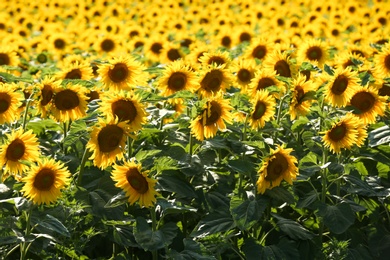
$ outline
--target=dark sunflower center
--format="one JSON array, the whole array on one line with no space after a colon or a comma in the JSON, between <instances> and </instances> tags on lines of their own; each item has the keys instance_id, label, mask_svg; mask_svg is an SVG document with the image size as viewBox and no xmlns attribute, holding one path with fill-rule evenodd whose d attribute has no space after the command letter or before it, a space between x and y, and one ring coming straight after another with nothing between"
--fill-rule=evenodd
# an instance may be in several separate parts
<instances>
[{"instance_id":1,"label":"dark sunflower center","mask_svg":"<svg viewBox=\"0 0 390 260\"><path fill-rule=\"evenodd\" d=\"M151 47L151 51L156 54L160 54L162 49L163 48L161 43L153 43Z\"/></svg>"},{"instance_id":2,"label":"dark sunflower center","mask_svg":"<svg viewBox=\"0 0 390 260\"><path fill-rule=\"evenodd\" d=\"M390 55L387 55L384 60L384 64L387 70L390 70Z\"/></svg>"},{"instance_id":3,"label":"dark sunflower center","mask_svg":"<svg viewBox=\"0 0 390 260\"><path fill-rule=\"evenodd\" d=\"M122 139L124 133L123 129L116 125L105 125L107 126L103 127L99 133L97 138L100 151L107 153L111 152L116 149L119 145Z\"/></svg>"},{"instance_id":4,"label":"dark sunflower center","mask_svg":"<svg viewBox=\"0 0 390 260\"><path fill-rule=\"evenodd\" d=\"M351 105L357 108L363 113L369 111L374 106L375 102L375 97L371 94L367 92L357 92L352 98L350 102L351 102Z\"/></svg>"},{"instance_id":5,"label":"dark sunflower center","mask_svg":"<svg viewBox=\"0 0 390 260\"><path fill-rule=\"evenodd\" d=\"M37 56L37 61L42 64L47 62L48 58L47 57L45 54L42 53Z\"/></svg>"},{"instance_id":6,"label":"dark sunflower center","mask_svg":"<svg viewBox=\"0 0 390 260\"><path fill-rule=\"evenodd\" d=\"M185 88L187 79L187 77L184 73L180 72L174 72L170 77L168 81L168 88L174 91L179 91Z\"/></svg>"},{"instance_id":7,"label":"dark sunflower center","mask_svg":"<svg viewBox=\"0 0 390 260\"><path fill-rule=\"evenodd\" d=\"M266 110L266 104L264 102L260 101L259 100L256 104L255 108L253 112L252 117L254 120L258 120L259 119L265 114Z\"/></svg>"},{"instance_id":8,"label":"dark sunflower center","mask_svg":"<svg viewBox=\"0 0 390 260\"><path fill-rule=\"evenodd\" d=\"M249 41L251 40L251 35L249 33L245 32L244 32L240 34L239 38L240 42Z\"/></svg>"},{"instance_id":9,"label":"dark sunflower center","mask_svg":"<svg viewBox=\"0 0 390 260\"><path fill-rule=\"evenodd\" d=\"M53 90L51 86L49 85L44 85L44 86L41 91L42 100L40 102L42 106L44 106L48 104L52 99L53 95Z\"/></svg>"},{"instance_id":10,"label":"dark sunflower center","mask_svg":"<svg viewBox=\"0 0 390 260\"><path fill-rule=\"evenodd\" d=\"M281 60L275 63L274 68L279 75L285 77L291 77L291 73L290 68L288 64L285 60Z\"/></svg>"},{"instance_id":11,"label":"dark sunflower center","mask_svg":"<svg viewBox=\"0 0 390 260\"><path fill-rule=\"evenodd\" d=\"M258 90L264 89L271 86L276 85L276 84L273 79L266 77L265 78L261 78L258 82L257 89Z\"/></svg>"},{"instance_id":12,"label":"dark sunflower center","mask_svg":"<svg viewBox=\"0 0 390 260\"><path fill-rule=\"evenodd\" d=\"M148 190L149 187L146 178L139 172L137 168L131 168L127 171L126 175L128 183L130 184L132 188L136 190L137 192L141 194L145 194Z\"/></svg>"},{"instance_id":13,"label":"dark sunflower center","mask_svg":"<svg viewBox=\"0 0 390 260\"><path fill-rule=\"evenodd\" d=\"M35 188L41 191L46 191L50 190L53 185L55 181L55 171L51 170L53 169L46 168L42 168L35 177L34 182L33 184Z\"/></svg>"},{"instance_id":14,"label":"dark sunflower center","mask_svg":"<svg viewBox=\"0 0 390 260\"><path fill-rule=\"evenodd\" d=\"M103 51L108 52L112 51L115 47L115 43L110 39L106 39L101 42L100 46Z\"/></svg>"},{"instance_id":15,"label":"dark sunflower center","mask_svg":"<svg viewBox=\"0 0 390 260\"><path fill-rule=\"evenodd\" d=\"M301 86L297 86L295 87L296 95L296 99L299 105L301 102L303 101L301 101L305 94L304 91Z\"/></svg>"},{"instance_id":16,"label":"dark sunflower center","mask_svg":"<svg viewBox=\"0 0 390 260\"><path fill-rule=\"evenodd\" d=\"M240 69L238 73L237 72L237 76L240 81L245 83L250 82L250 81L252 78L250 71L246 69Z\"/></svg>"},{"instance_id":17,"label":"dark sunflower center","mask_svg":"<svg viewBox=\"0 0 390 260\"><path fill-rule=\"evenodd\" d=\"M252 56L255 58L259 59L263 59L266 54L266 46L262 45L258 45L260 46L255 47L252 52Z\"/></svg>"},{"instance_id":18,"label":"dark sunflower center","mask_svg":"<svg viewBox=\"0 0 390 260\"><path fill-rule=\"evenodd\" d=\"M10 64L10 60L9 56L5 53L0 53L0 66L3 65L8 65Z\"/></svg>"},{"instance_id":19,"label":"dark sunflower center","mask_svg":"<svg viewBox=\"0 0 390 260\"><path fill-rule=\"evenodd\" d=\"M310 79L311 75L311 74L310 70L303 70L299 72L304 75L306 77L306 81L308 81Z\"/></svg>"},{"instance_id":20,"label":"dark sunflower center","mask_svg":"<svg viewBox=\"0 0 390 260\"><path fill-rule=\"evenodd\" d=\"M3 113L8 110L11 104L11 97L10 95L6 93L1 93L0 91L0 113Z\"/></svg>"},{"instance_id":21,"label":"dark sunflower center","mask_svg":"<svg viewBox=\"0 0 390 260\"><path fill-rule=\"evenodd\" d=\"M6 152L6 159L12 161L17 161L22 158L25 152L25 146L24 142L20 139L16 138L18 139L13 140L8 146Z\"/></svg>"},{"instance_id":22,"label":"dark sunflower center","mask_svg":"<svg viewBox=\"0 0 390 260\"><path fill-rule=\"evenodd\" d=\"M310 60L320 60L323 54L321 48L317 46L313 46L309 48L306 53L306 57Z\"/></svg>"},{"instance_id":23,"label":"dark sunflower center","mask_svg":"<svg viewBox=\"0 0 390 260\"><path fill-rule=\"evenodd\" d=\"M231 44L232 41L230 37L228 36L224 36L221 41L221 43L224 47L229 48Z\"/></svg>"},{"instance_id":24,"label":"dark sunflower center","mask_svg":"<svg viewBox=\"0 0 390 260\"><path fill-rule=\"evenodd\" d=\"M340 95L343 94L346 89L348 85L348 77L347 77L344 75L339 75L334 81L334 82L331 88L332 93L336 95Z\"/></svg>"},{"instance_id":25,"label":"dark sunflower center","mask_svg":"<svg viewBox=\"0 0 390 260\"><path fill-rule=\"evenodd\" d=\"M59 92L55 95L54 100L55 106L60 110L70 110L75 108L79 105L80 101L78 95L73 91L68 89Z\"/></svg>"},{"instance_id":26,"label":"dark sunflower center","mask_svg":"<svg viewBox=\"0 0 390 260\"><path fill-rule=\"evenodd\" d=\"M113 68L108 71L108 75L112 82L119 83L127 79L130 73L130 72L127 66L123 63L118 63L114 65L114 68Z\"/></svg>"},{"instance_id":27,"label":"dark sunflower center","mask_svg":"<svg viewBox=\"0 0 390 260\"><path fill-rule=\"evenodd\" d=\"M201 87L208 92L212 92L215 93L219 91L221 87L221 84L223 80L223 75L221 71L217 70L211 70L213 71L208 72L205 76L201 82Z\"/></svg>"},{"instance_id":28,"label":"dark sunflower center","mask_svg":"<svg viewBox=\"0 0 390 260\"><path fill-rule=\"evenodd\" d=\"M211 101L210 108L210 114L206 109L206 126L211 125L215 123L220 119L222 112L222 110L219 104L215 101Z\"/></svg>"},{"instance_id":29,"label":"dark sunflower center","mask_svg":"<svg viewBox=\"0 0 390 260\"><path fill-rule=\"evenodd\" d=\"M89 99L88 98L87 102L91 102L92 101L100 98L99 92L97 91L91 90L93 91L90 91L87 95L87 96Z\"/></svg>"},{"instance_id":30,"label":"dark sunflower center","mask_svg":"<svg viewBox=\"0 0 390 260\"><path fill-rule=\"evenodd\" d=\"M334 127L330 130L329 135L328 135L331 140L336 142L342 140L346 134L347 129L346 128L343 123Z\"/></svg>"},{"instance_id":31,"label":"dark sunflower center","mask_svg":"<svg viewBox=\"0 0 390 260\"><path fill-rule=\"evenodd\" d=\"M81 79L82 77L82 73L80 69L74 69L72 70L66 74L65 79Z\"/></svg>"},{"instance_id":32,"label":"dark sunflower center","mask_svg":"<svg viewBox=\"0 0 390 260\"><path fill-rule=\"evenodd\" d=\"M276 180L285 173L285 172L288 168L288 162L284 155L278 153L276 154L275 154L273 159L271 159L267 167L267 176L265 176L265 178L267 181L271 181L271 182Z\"/></svg>"},{"instance_id":33,"label":"dark sunflower center","mask_svg":"<svg viewBox=\"0 0 390 260\"><path fill-rule=\"evenodd\" d=\"M225 64L225 60L223 58L216 56L214 56L210 58L208 62L209 66L210 65L214 63L218 66Z\"/></svg>"},{"instance_id":34,"label":"dark sunflower center","mask_svg":"<svg viewBox=\"0 0 390 260\"><path fill-rule=\"evenodd\" d=\"M174 61L180 59L181 57L181 56L178 50L176 49L171 49L167 52L167 56L170 61Z\"/></svg>"},{"instance_id":35,"label":"dark sunflower center","mask_svg":"<svg viewBox=\"0 0 390 260\"><path fill-rule=\"evenodd\" d=\"M382 86L379 90L378 94L381 96L390 96L390 86L387 84L382 84ZM0 111L1 113L1 109Z\"/></svg>"},{"instance_id":36,"label":"dark sunflower center","mask_svg":"<svg viewBox=\"0 0 390 260\"><path fill-rule=\"evenodd\" d=\"M57 39L54 41L54 45L56 49L64 49L66 44L64 40L62 39Z\"/></svg>"},{"instance_id":37,"label":"dark sunflower center","mask_svg":"<svg viewBox=\"0 0 390 260\"><path fill-rule=\"evenodd\" d=\"M131 122L136 118L137 114L137 110L132 101L128 100L119 100L111 104L112 113L116 116L118 117L119 121L125 121L129 120L129 122Z\"/></svg>"}]
</instances>

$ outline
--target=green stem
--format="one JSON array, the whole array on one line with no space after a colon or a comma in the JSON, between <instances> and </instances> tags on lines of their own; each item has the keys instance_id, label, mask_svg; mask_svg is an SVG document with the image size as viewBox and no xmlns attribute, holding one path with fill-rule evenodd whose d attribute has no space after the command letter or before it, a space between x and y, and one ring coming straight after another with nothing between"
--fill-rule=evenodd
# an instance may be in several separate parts
<instances>
[{"instance_id":1,"label":"green stem","mask_svg":"<svg viewBox=\"0 0 390 260\"><path fill-rule=\"evenodd\" d=\"M247 125L248 120L249 116L249 114L247 114L245 119L243 128L242 137L242 141L246 141Z\"/></svg>"},{"instance_id":2,"label":"green stem","mask_svg":"<svg viewBox=\"0 0 390 260\"><path fill-rule=\"evenodd\" d=\"M25 211L24 212L26 219L25 237L26 240L30 234L31 230L31 223L30 219L31 215L31 210L29 209ZM25 241L21 243L20 248L21 253L20 255L20 259L23 260L28 259L26 258L28 250L29 247L27 242Z\"/></svg>"},{"instance_id":3,"label":"green stem","mask_svg":"<svg viewBox=\"0 0 390 260\"><path fill-rule=\"evenodd\" d=\"M31 94L29 98L27 100L27 101L23 117L22 125L22 129L25 130L26 128L27 120L28 112L31 101L30 97L31 98L33 94Z\"/></svg>"},{"instance_id":4,"label":"green stem","mask_svg":"<svg viewBox=\"0 0 390 260\"><path fill-rule=\"evenodd\" d=\"M128 154L128 156L129 160L132 156L134 141L136 140L132 139L129 135L127 138Z\"/></svg>"},{"instance_id":5,"label":"green stem","mask_svg":"<svg viewBox=\"0 0 390 260\"><path fill-rule=\"evenodd\" d=\"M150 213L152 220L152 230L153 232L157 231L157 230L156 213L155 208L154 206L150 208ZM157 260L158 259L157 250L153 250L152 252L153 260Z\"/></svg>"},{"instance_id":6,"label":"green stem","mask_svg":"<svg viewBox=\"0 0 390 260\"><path fill-rule=\"evenodd\" d=\"M324 205L326 202L327 184L327 173L328 169L326 168L325 168L321 170L322 176L321 175L322 184L321 201ZM323 238L324 224L323 220L322 218L320 223L319 230L319 236L320 244L322 245ZM327 161L327 150L324 150L323 153L322 164L325 165Z\"/></svg>"},{"instance_id":7,"label":"green stem","mask_svg":"<svg viewBox=\"0 0 390 260\"><path fill-rule=\"evenodd\" d=\"M89 156L89 152L87 148L86 147L82 158L82 159L79 172L77 180L77 185L80 186L82 181L82 178L85 167L86 162Z\"/></svg>"},{"instance_id":8,"label":"green stem","mask_svg":"<svg viewBox=\"0 0 390 260\"><path fill-rule=\"evenodd\" d=\"M190 159L192 159L193 151L193 143L194 143L192 134L190 132L189 145L189 151Z\"/></svg>"},{"instance_id":9,"label":"green stem","mask_svg":"<svg viewBox=\"0 0 390 260\"><path fill-rule=\"evenodd\" d=\"M287 93L286 95L285 95L280 99L278 111L277 115L276 122L277 127L279 127L279 124L281 119L281 115L283 103L285 99L288 95ZM274 138L272 139L276 140L277 135L278 131L275 131L274 136Z\"/></svg>"}]
</instances>

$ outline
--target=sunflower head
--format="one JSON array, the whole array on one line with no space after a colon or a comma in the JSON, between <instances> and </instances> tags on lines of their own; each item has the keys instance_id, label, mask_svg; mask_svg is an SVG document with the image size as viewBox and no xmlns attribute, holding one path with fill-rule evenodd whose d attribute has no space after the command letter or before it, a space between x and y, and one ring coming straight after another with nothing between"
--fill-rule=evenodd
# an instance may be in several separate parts
<instances>
[{"instance_id":1,"label":"sunflower head","mask_svg":"<svg viewBox=\"0 0 390 260\"><path fill-rule=\"evenodd\" d=\"M219 93L223 91L227 88L228 88L231 81L231 77L229 75L228 71L226 70L224 65L218 66L217 67L214 63L213 65L209 67L204 71L200 77L200 87L198 90L203 97L210 97Z\"/></svg>"},{"instance_id":2,"label":"sunflower head","mask_svg":"<svg viewBox=\"0 0 390 260\"><path fill-rule=\"evenodd\" d=\"M372 88L363 88L363 87L355 93L352 97L350 101L351 106L357 109L357 111L353 113L362 120L363 124L368 124L375 123L377 115L383 116L386 108L386 98L378 95L377 91Z\"/></svg>"},{"instance_id":3,"label":"sunflower head","mask_svg":"<svg viewBox=\"0 0 390 260\"><path fill-rule=\"evenodd\" d=\"M18 85L13 83L10 84L6 83L0 83L0 124L10 123L19 118L20 115L19 106L20 108L24 99L24 94L18 90Z\"/></svg>"}]
</instances>

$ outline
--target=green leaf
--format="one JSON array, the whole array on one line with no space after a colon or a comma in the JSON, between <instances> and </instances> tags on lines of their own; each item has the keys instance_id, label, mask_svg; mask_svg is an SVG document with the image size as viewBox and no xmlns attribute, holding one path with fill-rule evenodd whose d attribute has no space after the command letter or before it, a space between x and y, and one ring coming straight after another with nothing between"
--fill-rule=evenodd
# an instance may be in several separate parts
<instances>
[{"instance_id":1,"label":"green leaf","mask_svg":"<svg viewBox=\"0 0 390 260\"><path fill-rule=\"evenodd\" d=\"M252 200L243 200L237 197L233 197L230 202L230 211L236 226L242 230L247 230L253 226L257 221L259 221L266 207L267 207L268 201L264 199L260 201Z\"/></svg>"},{"instance_id":2,"label":"green leaf","mask_svg":"<svg viewBox=\"0 0 390 260\"><path fill-rule=\"evenodd\" d=\"M114 226L113 229L112 238L114 242L122 246L127 247L140 247L135 240L135 238L133 232L133 227L127 226Z\"/></svg>"},{"instance_id":3,"label":"green leaf","mask_svg":"<svg viewBox=\"0 0 390 260\"><path fill-rule=\"evenodd\" d=\"M33 83L34 81L32 77L18 77L8 73L2 72L0 72L0 79L4 79L2 80L8 83L15 82L20 82L20 81L29 83ZM4 65L1 67L5 68L6 66ZM9 68L12 70L13 70L13 68Z\"/></svg>"},{"instance_id":4,"label":"green leaf","mask_svg":"<svg viewBox=\"0 0 390 260\"><path fill-rule=\"evenodd\" d=\"M193 237L203 237L207 236L211 234L214 234L222 232L226 232L232 229L236 226L229 212L223 212L219 211L221 212L214 212L210 213L207 215L199 222L194 230L191 235Z\"/></svg>"},{"instance_id":5,"label":"green leaf","mask_svg":"<svg viewBox=\"0 0 390 260\"><path fill-rule=\"evenodd\" d=\"M197 196L194 187L187 181L182 178L176 174L174 174L168 175L165 171L164 173L160 175L157 179L159 184L163 189L163 190L177 193L178 197L189 198L196 198Z\"/></svg>"},{"instance_id":6,"label":"green leaf","mask_svg":"<svg viewBox=\"0 0 390 260\"><path fill-rule=\"evenodd\" d=\"M310 206L312 204L318 201L318 192L315 190L313 190L306 194L305 195L305 196L299 200L298 201L296 207L299 208L306 208Z\"/></svg>"},{"instance_id":7,"label":"green leaf","mask_svg":"<svg viewBox=\"0 0 390 260\"><path fill-rule=\"evenodd\" d=\"M15 244L21 242L19 238L15 236L8 236L4 237L0 237L0 246L12 244Z\"/></svg>"},{"instance_id":8,"label":"green leaf","mask_svg":"<svg viewBox=\"0 0 390 260\"><path fill-rule=\"evenodd\" d=\"M331 76L335 75L334 74L334 71L333 70L329 65L325 64L324 65L324 71Z\"/></svg>"},{"instance_id":9,"label":"green leaf","mask_svg":"<svg viewBox=\"0 0 390 260\"><path fill-rule=\"evenodd\" d=\"M159 157L156 159L155 160L154 164L157 172L159 172L159 173L166 170L175 170L179 169L177 161L167 156L162 156L164 157Z\"/></svg>"},{"instance_id":10,"label":"green leaf","mask_svg":"<svg viewBox=\"0 0 390 260\"><path fill-rule=\"evenodd\" d=\"M319 211L320 216L322 216L324 220L324 224L328 227L330 231L336 234L342 234L354 223L355 219L355 215L351 208L349 204L345 203L341 203L336 205L328 205L324 204L320 206Z\"/></svg>"},{"instance_id":11,"label":"green leaf","mask_svg":"<svg viewBox=\"0 0 390 260\"><path fill-rule=\"evenodd\" d=\"M310 91L306 92L298 101L297 99L298 103L299 104L300 104L304 102L305 101L312 100L316 99L316 91Z\"/></svg>"},{"instance_id":12,"label":"green leaf","mask_svg":"<svg viewBox=\"0 0 390 260\"><path fill-rule=\"evenodd\" d=\"M127 203L128 199L125 192L123 191L122 191L116 195L109 200L105 205L104 208L114 208L116 207L124 204Z\"/></svg>"},{"instance_id":13,"label":"green leaf","mask_svg":"<svg viewBox=\"0 0 390 260\"><path fill-rule=\"evenodd\" d=\"M47 214L42 218L35 218L36 224L45 228L58 234L66 237L70 237L70 234L67 228L56 218L48 214Z\"/></svg>"},{"instance_id":14,"label":"green leaf","mask_svg":"<svg viewBox=\"0 0 390 260\"><path fill-rule=\"evenodd\" d=\"M156 204L160 206L161 210L163 215L176 214L180 214L188 212L197 212L197 209L192 207L186 206L181 206L177 205L174 200L168 201L164 199L157 199L157 203Z\"/></svg>"},{"instance_id":15,"label":"green leaf","mask_svg":"<svg viewBox=\"0 0 390 260\"><path fill-rule=\"evenodd\" d=\"M79 120L77 121L72 122L70 129L67 135L64 140L64 146L67 147L72 145L78 141L79 141L81 137L86 136L88 132L87 131L87 126L85 122L86 121Z\"/></svg>"},{"instance_id":16,"label":"green leaf","mask_svg":"<svg viewBox=\"0 0 390 260\"><path fill-rule=\"evenodd\" d=\"M299 240L303 240L312 239L315 235L306 229L301 225L293 220L287 219L284 218L272 213L272 216L276 218L278 220L277 225L280 229L283 232L287 235L292 239Z\"/></svg>"},{"instance_id":17,"label":"green leaf","mask_svg":"<svg viewBox=\"0 0 390 260\"><path fill-rule=\"evenodd\" d=\"M251 161L244 159L239 159L235 160L230 160L228 161L228 165L232 170L245 175L248 176L254 171L255 167L255 166Z\"/></svg>"},{"instance_id":18,"label":"green leaf","mask_svg":"<svg viewBox=\"0 0 390 260\"><path fill-rule=\"evenodd\" d=\"M266 190L266 192L265 194L272 198L284 203L284 202L288 204L294 204L295 202L294 196L288 191L284 188L280 186L278 186L271 189Z\"/></svg>"},{"instance_id":19,"label":"green leaf","mask_svg":"<svg viewBox=\"0 0 390 260\"><path fill-rule=\"evenodd\" d=\"M264 247L259 244L251 237L244 239L244 243L241 249L245 255L247 260L258 260L260 255L262 255L263 248Z\"/></svg>"},{"instance_id":20,"label":"green leaf","mask_svg":"<svg viewBox=\"0 0 390 260\"><path fill-rule=\"evenodd\" d=\"M137 160L137 161L141 162L147 158L153 156L155 156L161 152L161 150L140 150L135 156L135 157Z\"/></svg>"},{"instance_id":21,"label":"green leaf","mask_svg":"<svg viewBox=\"0 0 390 260\"><path fill-rule=\"evenodd\" d=\"M204 141L203 149L224 149L228 150L230 149L227 144L226 139L223 138L219 136L217 136L211 139L208 139Z\"/></svg>"},{"instance_id":22,"label":"green leaf","mask_svg":"<svg viewBox=\"0 0 390 260\"><path fill-rule=\"evenodd\" d=\"M46 131L48 130L57 131L62 131L62 129L60 125L58 123L51 119L45 119L35 118L32 120L28 121L27 126L26 124L26 129L29 130L31 129L36 135L40 135Z\"/></svg>"},{"instance_id":23,"label":"green leaf","mask_svg":"<svg viewBox=\"0 0 390 260\"><path fill-rule=\"evenodd\" d=\"M362 196L366 196L371 197L378 195L376 193L368 183L362 180L358 177L351 175L344 175L343 178L346 182L350 184L349 188L348 186L347 188L347 192L353 194L358 194Z\"/></svg>"},{"instance_id":24,"label":"green leaf","mask_svg":"<svg viewBox=\"0 0 390 260\"><path fill-rule=\"evenodd\" d=\"M369 146L372 147L378 146L382 144L385 144L390 143L390 127L386 125L381 127L380 127L372 131L368 134Z\"/></svg>"},{"instance_id":25,"label":"green leaf","mask_svg":"<svg viewBox=\"0 0 390 260\"><path fill-rule=\"evenodd\" d=\"M303 116L300 117L296 120L294 122L291 127L291 129L293 132L297 132L301 130L306 124L310 122L308 118Z\"/></svg>"}]
</instances>

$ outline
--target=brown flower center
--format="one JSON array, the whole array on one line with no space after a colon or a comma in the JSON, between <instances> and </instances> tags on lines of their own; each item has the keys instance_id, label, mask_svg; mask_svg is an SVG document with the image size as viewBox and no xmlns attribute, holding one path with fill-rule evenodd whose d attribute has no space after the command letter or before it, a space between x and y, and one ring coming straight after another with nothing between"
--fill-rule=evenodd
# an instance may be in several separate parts
<instances>
[{"instance_id":1,"label":"brown flower center","mask_svg":"<svg viewBox=\"0 0 390 260\"><path fill-rule=\"evenodd\" d=\"M288 162L284 155L278 153L272 156L275 158L270 159L270 160L267 167L267 176L265 176L265 178L267 181L271 181L271 182L276 180L281 176L285 173L284 172L288 169Z\"/></svg>"},{"instance_id":2,"label":"brown flower center","mask_svg":"<svg viewBox=\"0 0 390 260\"><path fill-rule=\"evenodd\" d=\"M221 87L221 84L223 80L223 73L219 70L213 70L209 72L208 72L202 80L200 84L202 88L208 92L212 92L215 93L219 91Z\"/></svg>"},{"instance_id":3,"label":"brown flower center","mask_svg":"<svg viewBox=\"0 0 390 260\"><path fill-rule=\"evenodd\" d=\"M108 52L112 51L115 47L115 43L110 39L106 39L101 42L100 46L103 51Z\"/></svg>"},{"instance_id":4,"label":"brown flower center","mask_svg":"<svg viewBox=\"0 0 390 260\"><path fill-rule=\"evenodd\" d=\"M5 53L0 53L0 66L3 65L8 65L10 64L10 60L9 56Z\"/></svg>"},{"instance_id":5,"label":"brown flower center","mask_svg":"<svg viewBox=\"0 0 390 260\"><path fill-rule=\"evenodd\" d=\"M383 86L379 89L378 95L379 94L381 96L390 96L390 85L389 85L385 83L381 85ZM0 111L1 113L1 109Z\"/></svg>"},{"instance_id":6,"label":"brown flower center","mask_svg":"<svg viewBox=\"0 0 390 260\"><path fill-rule=\"evenodd\" d=\"M311 46L306 52L306 56L309 60L313 61L314 60L320 60L323 55L321 48L317 46Z\"/></svg>"},{"instance_id":7,"label":"brown flower center","mask_svg":"<svg viewBox=\"0 0 390 260\"><path fill-rule=\"evenodd\" d=\"M258 82L257 89L258 90L264 89L271 86L276 85L276 84L273 79L266 77L265 78L261 78Z\"/></svg>"},{"instance_id":8,"label":"brown flower center","mask_svg":"<svg viewBox=\"0 0 390 260\"><path fill-rule=\"evenodd\" d=\"M298 104L302 103L302 101L301 101L305 94L305 93L301 86L296 86L295 88L296 96L296 100Z\"/></svg>"},{"instance_id":9,"label":"brown flower center","mask_svg":"<svg viewBox=\"0 0 390 260\"><path fill-rule=\"evenodd\" d=\"M163 48L161 43L153 43L151 47L151 51L156 54L160 54L162 49Z\"/></svg>"},{"instance_id":10,"label":"brown flower center","mask_svg":"<svg viewBox=\"0 0 390 260\"><path fill-rule=\"evenodd\" d=\"M311 71L309 70L303 70L299 72L304 75L306 77L306 81L308 81L310 79L311 75Z\"/></svg>"},{"instance_id":11,"label":"brown flower center","mask_svg":"<svg viewBox=\"0 0 390 260\"><path fill-rule=\"evenodd\" d=\"M260 46L255 47L252 52L252 56L255 58L259 59L263 59L265 57L267 50L266 51L266 46L262 45L258 45Z\"/></svg>"},{"instance_id":12,"label":"brown flower center","mask_svg":"<svg viewBox=\"0 0 390 260\"><path fill-rule=\"evenodd\" d=\"M279 60L274 66L274 68L279 75L285 77L291 77L291 73L290 68L288 64L285 60Z\"/></svg>"},{"instance_id":13,"label":"brown flower center","mask_svg":"<svg viewBox=\"0 0 390 260\"><path fill-rule=\"evenodd\" d=\"M124 132L122 128L116 125L107 125L101 129L98 135L97 139L99 148L101 152L108 153L114 151L119 145L122 139Z\"/></svg>"},{"instance_id":14,"label":"brown flower center","mask_svg":"<svg viewBox=\"0 0 390 260\"><path fill-rule=\"evenodd\" d=\"M67 89L57 93L54 98L54 103L57 109L66 111L67 110L71 110L75 108L79 105L80 101L78 95L74 91Z\"/></svg>"},{"instance_id":15,"label":"brown flower center","mask_svg":"<svg viewBox=\"0 0 390 260\"><path fill-rule=\"evenodd\" d=\"M9 94L0 92L0 113L2 113L6 112L9 108L11 104L11 96Z\"/></svg>"},{"instance_id":16,"label":"brown flower center","mask_svg":"<svg viewBox=\"0 0 390 260\"><path fill-rule=\"evenodd\" d=\"M167 56L170 61L174 61L180 59L181 57L181 56L178 50L176 49L171 49L167 52Z\"/></svg>"},{"instance_id":17,"label":"brown flower center","mask_svg":"<svg viewBox=\"0 0 390 260\"><path fill-rule=\"evenodd\" d=\"M51 86L49 85L44 85L44 86L41 91L42 100L40 102L42 106L44 106L48 104L52 99L53 95L53 90Z\"/></svg>"},{"instance_id":18,"label":"brown flower center","mask_svg":"<svg viewBox=\"0 0 390 260\"><path fill-rule=\"evenodd\" d=\"M122 63L118 63L114 65L114 68L113 68L108 71L108 75L112 82L113 81L115 83L119 83L127 79L130 73L130 72L126 64Z\"/></svg>"},{"instance_id":19,"label":"brown flower center","mask_svg":"<svg viewBox=\"0 0 390 260\"><path fill-rule=\"evenodd\" d=\"M367 92L357 92L352 98L350 102L351 102L351 105L357 108L363 113L371 110L371 109L374 105L376 100L375 98L371 93Z\"/></svg>"},{"instance_id":20,"label":"brown flower center","mask_svg":"<svg viewBox=\"0 0 390 260\"><path fill-rule=\"evenodd\" d=\"M55 181L55 171L49 168L42 168L35 177L34 182L33 184L35 188L41 191L46 191L50 190L53 185Z\"/></svg>"},{"instance_id":21,"label":"brown flower center","mask_svg":"<svg viewBox=\"0 0 390 260\"><path fill-rule=\"evenodd\" d=\"M64 49L66 44L64 40L62 39L56 39L54 42L54 47L57 49Z\"/></svg>"},{"instance_id":22,"label":"brown flower center","mask_svg":"<svg viewBox=\"0 0 390 260\"><path fill-rule=\"evenodd\" d=\"M65 79L80 79L82 78L82 74L81 70L77 68L78 69L73 69L65 75Z\"/></svg>"},{"instance_id":23,"label":"brown flower center","mask_svg":"<svg viewBox=\"0 0 390 260\"><path fill-rule=\"evenodd\" d=\"M23 141L20 139L18 138L14 140L8 145L6 152L6 159L12 161L17 161L22 158L25 152L25 145Z\"/></svg>"},{"instance_id":24,"label":"brown flower center","mask_svg":"<svg viewBox=\"0 0 390 260\"><path fill-rule=\"evenodd\" d=\"M387 70L390 70L390 55L387 55L384 60L384 64Z\"/></svg>"},{"instance_id":25,"label":"brown flower center","mask_svg":"<svg viewBox=\"0 0 390 260\"><path fill-rule=\"evenodd\" d=\"M42 64L47 62L48 58L46 57L48 56L42 53L37 56L37 61Z\"/></svg>"},{"instance_id":26,"label":"brown flower center","mask_svg":"<svg viewBox=\"0 0 390 260\"><path fill-rule=\"evenodd\" d=\"M343 94L346 89L348 85L348 77L347 77L344 75L339 75L334 81L332 86L331 89L332 93L336 95L340 95Z\"/></svg>"},{"instance_id":27,"label":"brown flower center","mask_svg":"<svg viewBox=\"0 0 390 260\"><path fill-rule=\"evenodd\" d=\"M145 194L148 190L149 188L148 183L145 177L139 172L137 168L131 168L127 171L126 176L127 180L131 187L141 194Z\"/></svg>"},{"instance_id":28,"label":"brown flower center","mask_svg":"<svg viewBox=\"0 0 390 260\"><path fill-rule=\"evenodd\" d=\"M128 100L119 100L113 103L112 102L111 109L113 114L118 117L119 121L125 121L129 120L129 122L131 122L136 118L137 114L137 110L132 101Z\"/></svg>"},{"instance_id":29,"label":"brown flower center","mask_svg":"<svg viewBox=\"0 0 390 260\"><path fill-rule=\"evenodd\" d=\"M266 110L266 104L264 102L260 101L259 100L256 104L255 108L253 112L252 117L254 120L258 120L259 119L265 114Z\"/></svg>"},{"instance_id":30,"label":"brown flower center","mask_svg":"<svg viewBox=\"0 0 390 260\"><path fill-rule=\"evenodd\" d=\"M208 64L211 65L214 63L218 66L225 64L225 60L221 57L217 56L213 56L209 59Z\"/></svg>"},{"instance_id":31,"label":"brown flower center","mask_svg":"<svg viewBox=\"0 0 390 260\"><path fill-rule=\"evenodd\" d=\"M229 48L232 42L231 38L229 36L225 36L221 39L221 43L224 47Z\"/></svg>"},{"instance_id":32,"label":"brown flower center","mask_svg":"<svg viewBox=\"0 0 390 260\"><path fill-rule=\"evenodd\" d=\"M238 79L242 82L246 83L250 82L251 78L252 80L252 75L250 71L247 69L240 69L237 74Z\"/></svg>"},{"instance_id":33,"label":"brown flower center","mask_svg":"<svg viewBox=\"0 0 390 260\"><path fill-rule=\"evenodd\" d=\"M211 101L209 111L210 111L209 113L206 109L206 122L205 124L206 126L211 125L217 122L220 118L222 113L222 109L220 105L215 101Z\"/></svg>"},{"instance_id":34,"label":"brown flower center","mask_svg":"<svg viewBox=\"0 0 390 260\"><path fill-rule=\"evenodd\" d=\"M90 91L87 95L87 96L89 99L88 98L87 102L91 102L92 101L100 98L99 92L97 91L91 90L93 91Z\"/></svg>"},{"instance_id":35,"label":"brown flower center","mask_svg":"<svg viewBox=\"0 0 390 260\"><path fill-rule=\"evenodd\" d=\"M347 130L347 129L344 124L344 123L341 124L336 126L331 129L328 135L331 140L336 142L342 140L346 134Z\"/></svg>"},{"instance_id":36,"label":"brown flower center","mask_svg":"<svg viewBox=\"0 0 390 260\"><path fill-rule=\"evenodd\" d=\"M180 72L174 72L170 77L168 81L168 88L174 91L179 91L185 88L187 79L187 77L184 73Z\"/></svg>"},{"instance_id":37,"label":"brown flower center","mask_svg":"<svg viewBox=\"0 0 390 260\"><path fill-rule=\"evenodd\" d=\"M239 38L240 42L248 41L248 43L251 39L251 35L249 33L245 32L244 32L240 34Z\"/></svg>"}]
</instances>

